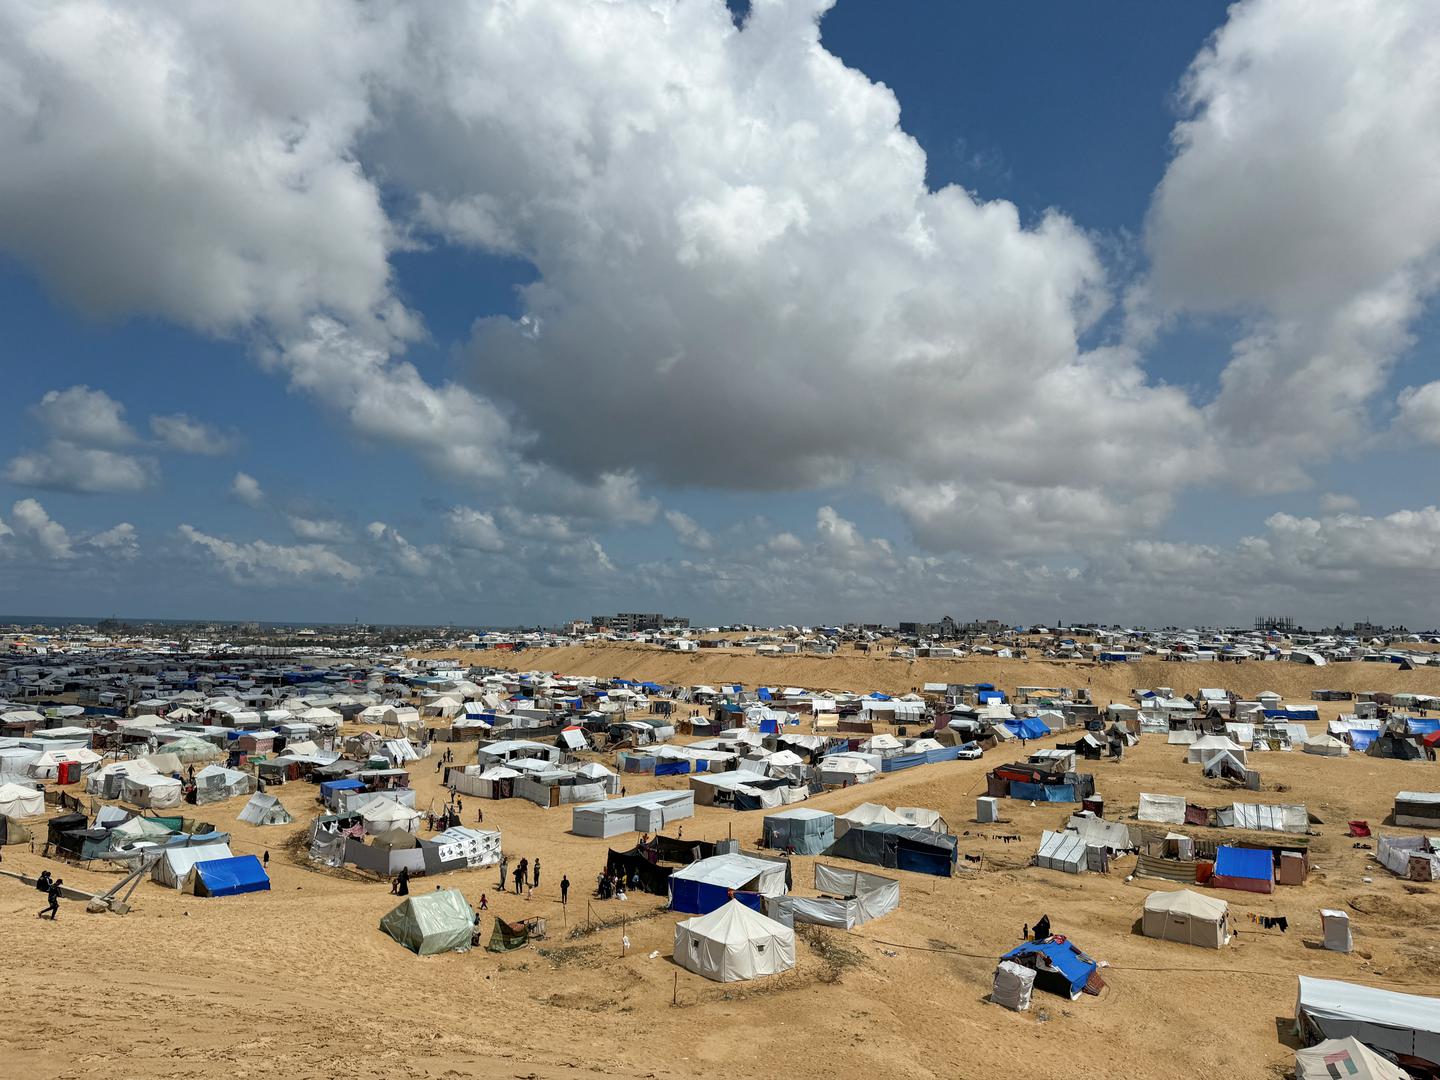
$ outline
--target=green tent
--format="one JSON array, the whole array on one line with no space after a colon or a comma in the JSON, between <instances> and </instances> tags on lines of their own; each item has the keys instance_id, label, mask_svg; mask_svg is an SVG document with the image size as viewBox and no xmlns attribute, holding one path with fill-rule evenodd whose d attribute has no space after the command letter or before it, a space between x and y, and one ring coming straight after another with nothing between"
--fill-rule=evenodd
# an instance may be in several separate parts
<instances>
[{"instance_id":1,"label":"green tent","mask_svg":"<svg viewBox=\"0 0 1440 1080\"><path fill-rule=\"evenodd\" d=\"M429 955L471 946L474 916L468 902L458 889L446 889L429 893L412 895L382 918L379 928L402 945L420 955Z\"/></svg>"},{"instance_id":2,"label":"green tent","mask_svg":"<svg viewBox=\"0 0 1440 1080\"><path fill-rule=\"evenodd\" d=\"M524 947L528 943L529 937L526 921L508 922L497 917L487 949L492 952L504 952Z\"/></svg>"}]
</instances>

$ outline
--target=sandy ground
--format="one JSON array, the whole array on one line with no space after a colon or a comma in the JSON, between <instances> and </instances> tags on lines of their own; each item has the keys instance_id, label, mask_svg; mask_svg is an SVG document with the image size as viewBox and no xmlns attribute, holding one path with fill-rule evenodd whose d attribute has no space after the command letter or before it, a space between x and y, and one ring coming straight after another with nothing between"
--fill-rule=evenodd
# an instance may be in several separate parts
<instances>
[{"instance_id":1,"label":"sandy ground","mask_svg":"<svg viewBox=\"0 0 1440 1080\"><path fill-rule=\"evenodd\" d=\"M669 959L676 919L652 896L602 904L588 898L607 846L629 847L634 836L602 841L570 836L568 813L516 800L485 803L485 825L502 828L507 853L542 861L542 884L529 899L496 893L493 868L439 878L504 917L546 916L550 939L502 957L481 950L417 959L377 930L378 919L395 904L387 886L358 873L314 871L291 845L319 810L311 784L275 787L297 824L263 829L236 823L244 798L200 809L201 816L233 834L236 853L270 851L273 892L206 901L144 883L129 915L87 915L80 903L64 902L58 923L36 920L40 894L0 878L0 998L5 1004L0 1075L22 1077L219 1077L574 1076L578 1072L654 1079L723 1073L729 1077L1049 1077L1076 1069L1087 1077L1282 1076L1292 1060L1287 1044L1298 973L1436 994L1440 889L1395 880L1343 835L1347 819L1385 820L1397 790L1440 788L1435 764L1257 753L1265 791L1241 794L1183 764L1184 750L1149 735L1121 761L1091 764L1109 816L1132 816L1141 791L1178 794L1211 806L1238 800L1303 802L1325 822L1311 842L1317 867L1308 884L1266 897L1224 891L1241 934L1221 952L1140 938L1135 927L1150 883L1125 881L1127 858L1108 875L1067 875L1026 866L1041 829L1061 827L1070 809L1004 802L1005 825L977 827L973 810L987 770L1012 755L923 767L811 801L836 812L866 801L937 808L969 854L985 854L984 868L947 880L902 873L902 909L855 932L802 934L797 973L762 982L720 986L678 969ZM524 654L520 666L705 681L729 678L768 683L899 689L947 676L1002 684L1083 683L1085 675L1130 685L1269 687L1298 694L1287 680L1309 676L1309 685L1435 690L1440 672L1396 673L1382 666L1138 665L1123 672L1031 663L934 661L940 674L881 660L804 661L702 656L691 673L692 658L613 648L559 657L560 650ZM1016 1015L985 1002L995 961L1042 912L1092 956L1109 962L1104 995L1072 1002L1037 992L1031 1012ZM684 836L757 842L762 814L701 808ZM1321 907L1350 911L1357 952L1344 956L1319 949ZM54 863L10 846L2 866L35 872ZM421 805L441 797L431 763L415 769ZM66 883L106 887L114 875L61 867ZM1288 916L1289 934L1251 929L1249 913ZM812 858L795 859L796 892L810 894ZM562 872L573 882L568 912L557 901ZM628 790L682 784L626 777ZM468 824L480 801L464 799ZM621 919L632 946L621 951Z\"/></svg>"}]
</instances>

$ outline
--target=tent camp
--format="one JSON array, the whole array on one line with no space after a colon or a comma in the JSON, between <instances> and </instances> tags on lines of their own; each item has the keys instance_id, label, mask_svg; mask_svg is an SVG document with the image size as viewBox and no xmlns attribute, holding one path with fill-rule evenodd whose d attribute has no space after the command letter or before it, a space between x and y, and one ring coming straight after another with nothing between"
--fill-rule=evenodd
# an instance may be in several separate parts
<instances>
[{"instance_id":1,"label":"tent camp","mask_svg":"<svg viewBox=\"0 0 1440 1080\"><path fill-rule=\"evenodd\" d=\"M804 807L796 807L766 815L762 822L764 846L768 848L793 849L797 854L814 855L825 851L834 841L836 819L834 814Z\"/></svg>"},{"instance_id":2,"label":"tent camp","mask_svg":"<svg viewBox=\"0 0 1440 1080\"><path fill-rule=\"evenodd\" d=\"M23 819L44 815L44 796L41 790L14 783L0 784L0 816L9 819Z\"/></svg>"},{"instance_id":3,"label":"tent camp","mask_svg":"<svg viewBox=\"0 0 1440 1080\"><path fill-rule=\"evenodd\" d=\"M1433 1062L1440 1062L1440 999L1374 988L1354 983L1300 976L1296 1007L1296 1034L1303 1040L1354 1038L1375 1049L1416 1057Z\"/></svg>"},{"instance_id":4,"label":"tent camp","mask_svg":"<svg viewBox=\"0 0 1440 1080\"><path fill-rule=\"evenodd\" d=\"M221 897L270 890L270 882L260 859L254 853L228 858L208 859L196 862L190 869L181 884L181 892L203 897Z\"/></svg>"},{"instance_id":5,"label":"tent camp","mask_svg":"<svg viewBox=\"0 0 1440 1080\"><path fill-rule=\"evenodd\" d=\"M681 921L675 926L674 961L688 970L718 982L740 981L777 974L793 969L796 961L794 931L752 910L734 899L708 914Z\"/></svg>"},{"instance_id":6,"label":"tent camp","mask_svg":"<svg viewBox=\"0 0 1440 1080\"><path fill-rule=\"evenodd\" d=\"M1221 846L1217 850L1211 885L1216 888L1223 888L1260 893L1272 893L1274 889L1274 866L1272 854L1270 850Z\"/></svg>"},{"instance_id":7,"label":"tent camp","mask_svg":"<svg viewBox=\"0 0 1440 1080\"><path fill-rule=\"evenodd\" d=\"M276 796L256 791L238 815L239 821L254 825L279 825L292 823L293 818Z\"/></svg>"},{"instance_id":8,"label":"tent camp","mask_svg":"<svg viewBox=\"0 0 1440 1080\"><path fill-rule=\"evenodd\" d=\"M761 897L781 896L787 892L787 864L783 861L758 858L738 853L726 853L699 860L671 874L669 884L672 910L696 914L710 913L743 893L745 902L758 909Z\"/></svg>"},{"instance_id":9,"label":"tent camp","mask_svg":"<svg viewBox=\"0 0 1440 1080\"><path fill-rule=\"evenodd\" d=\"M428 893L412 895L384 916L379 923L380 929L406 948L420 955L430 955L471 946L475 914L459 889L444 889Z\"/></svg>"},{"instance_id":10,"label":"tent camp","mask_svg":"<svg viewBox=\"0 0 1440 1080\"><path fill-rule=\"evenodd\" d=\"M1338 1077L1344 1080L1409 1080L1410 1074L1351 1036L1341 1039L1328 1039L1311 1047L1296 1050L1296 1080L1334 1080Z\"/></svg>"},{"instance_id":11,"label":"tent camp","mask_svg":"<svg viewBox=\"0 0 1440 1080\"><path fill-rule=\"evenodd\" d=\"M1152 892L1144 901L1141 927L1143 936L1217 949L1229 943L1232 933L1227 903L1186 889Z\"/></svg>"}]
</instances>

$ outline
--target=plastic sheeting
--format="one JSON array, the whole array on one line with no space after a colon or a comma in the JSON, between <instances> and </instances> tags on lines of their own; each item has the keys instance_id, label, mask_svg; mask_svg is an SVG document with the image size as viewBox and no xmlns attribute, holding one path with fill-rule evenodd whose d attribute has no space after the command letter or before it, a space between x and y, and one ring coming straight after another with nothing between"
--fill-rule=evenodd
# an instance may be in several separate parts
<instances>
[{"instance_id":1,"label":"plastic sheeting","mask_svg":"<svg viewBox=\"0 0 1440 1080\"><path fill-rule=\"evenodd\" d=\"M1013 1011L1022 1012L1029 1009L1036 972L1006 959L1000 962L995 971L991 995L992 1001Z\"/></svg>"},{"instance_id":2,"label":"plastic sheeting","mask_svg":"<svg viewBox=\"0 0 1440 1080\"><path fill-rule=\"evenodd\" d=\"M1407 994L1364 986L1359 984L1300 976L1296 1010L1297 1032L1303 1036L1334 1038L1353 1037L1373 1048L1417 1057L1430 1061L1440 1061L1440 999Z\"/></svg>"}]
</instances>

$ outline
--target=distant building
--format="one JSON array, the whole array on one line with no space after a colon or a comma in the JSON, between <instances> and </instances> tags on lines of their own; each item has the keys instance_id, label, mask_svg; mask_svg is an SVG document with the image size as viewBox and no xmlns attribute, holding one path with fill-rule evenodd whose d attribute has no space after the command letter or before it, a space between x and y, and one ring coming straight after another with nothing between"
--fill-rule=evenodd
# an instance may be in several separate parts
<instances>
[{"instance_id":1,"label":"distant building","mask_svg":"<svg viewBox=\"0 0 1440 1080\"><path fill-rule=\"evenodd\" d=\"M688 619L674 616L666 616L660 613L620 613L609 616L598 615L592 617L591 623L594 627L609 629L618 633L631 633L669 629L681 629L688 628L690 624Z\"/></svg>"}]
</instances>

